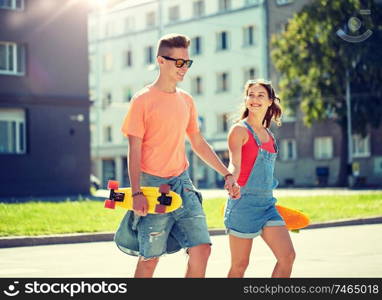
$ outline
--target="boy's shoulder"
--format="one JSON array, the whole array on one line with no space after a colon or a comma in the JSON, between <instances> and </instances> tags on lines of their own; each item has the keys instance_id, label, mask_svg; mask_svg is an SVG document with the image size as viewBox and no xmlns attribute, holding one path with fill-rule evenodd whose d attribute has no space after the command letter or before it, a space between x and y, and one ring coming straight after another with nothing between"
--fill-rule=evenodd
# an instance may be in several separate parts
<instances>
[{"instance_id":1,"label":"boy's shoulder","mask_svg":"<svg viewBox=\"0 0 382 300\"><path fill-rule=\"evenodd\" d=\"M132 100L144 99L150 94L150 90L149 86L146 86L144 87L139 90L133 95Z\"/></svg>"},{"instance_id":2,"label":"boy's shoulder","mask_svg":"<svg viewBox=\"0 0 382 300\"><path fill-rule=\"evenodd\" d=\"M191 94L186 91L182 89L177 87L177 90L180 95L185 97L188 100L193 100L193 98Z\"/></svg>"}]
</instances>

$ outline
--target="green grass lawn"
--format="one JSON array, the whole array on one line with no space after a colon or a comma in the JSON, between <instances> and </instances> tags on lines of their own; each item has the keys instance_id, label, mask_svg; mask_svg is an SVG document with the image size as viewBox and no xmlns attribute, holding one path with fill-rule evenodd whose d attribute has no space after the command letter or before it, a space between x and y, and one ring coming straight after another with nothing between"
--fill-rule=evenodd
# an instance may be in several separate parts
<instances>
[{"instance_id":1,"label":"green grass lawn","mask_svg":"<svg viewBox=\"0 0 382 300\"><path fill-rule=\"evenodd\" d=\"M70 233L101 232L111 232L115 231L125 211L118 208L114 210L104 209L102 201L80 200L82 201L52 202L33 202L13 204L0 203L0 236L15 236L24 235L28 236ZM382 216L382 193L364 194L344 196L283 197L278 198L278 204L286 206L300 210L308 214L311 219L312 223L357 218ZM203 204L207 218L209 228L224 228L222 210L226 199L218 198L205 200Z\"/></svg>"}]
</instances>

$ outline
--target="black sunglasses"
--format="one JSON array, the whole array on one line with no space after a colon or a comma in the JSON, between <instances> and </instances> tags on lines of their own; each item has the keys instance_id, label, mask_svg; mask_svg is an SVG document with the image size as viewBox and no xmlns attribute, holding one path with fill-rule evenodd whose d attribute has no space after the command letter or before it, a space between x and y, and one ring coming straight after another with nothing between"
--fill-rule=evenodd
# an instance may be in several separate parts
<instances>
[{"instance_id":1,"label":"black sunglasses","mask_svg":"<svg viewBox=\"0 0 382 300\"><path fill-rule=\"evenodd\" d=\"M160 56L167 60L175 61L175 66L178 68L180 68L184 66L185 64L187 68L190 68L193 62L193 60L186 60L178 58L178 59L173 58L166 56Z\"/></svg>"}]
</instances>

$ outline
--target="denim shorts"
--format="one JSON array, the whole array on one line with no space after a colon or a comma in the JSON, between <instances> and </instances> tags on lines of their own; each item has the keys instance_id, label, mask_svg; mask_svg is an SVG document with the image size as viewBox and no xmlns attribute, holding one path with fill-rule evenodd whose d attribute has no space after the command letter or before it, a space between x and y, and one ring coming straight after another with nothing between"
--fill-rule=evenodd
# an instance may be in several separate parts
<instances>
[{"instance_id":1,"label":"denim shorts","mask_svg":"<svg viewBox=\"0 0 382 300\"><path fill-rule=\"evenodd\" d=\"M224 222L227 229L227 233L242 238L254 238L257 236L262 234L264 227L273 226L282 226L286 224L275 207L276 199L272 197L261 197L251 194L244 194L238 199L229 199L226 206Z\"/></svg>"},{"instance_id":2,"label":"denim shorts","mask_svg":"<svg viewBox=\"0 0 382 300\"><path fill-rule=\"evenodd\" d=\"M206 217L202 207L202 200L201 195L194 187L188 175L187 170L180 175L175 177L165 178L155 176L145 173L141 173L141 186L151 186L158 187L162 184L169 184L172 190L180 194L183 202L180 208L172 212L165 214L148 214L143 217L132 214L134 219L132 225L137 232L139 255L146 259L158 257L166 253L172 253L183 248L187 249L202 244L211 244L210 238L206 221Z\"/></svg>"}]
</instances>

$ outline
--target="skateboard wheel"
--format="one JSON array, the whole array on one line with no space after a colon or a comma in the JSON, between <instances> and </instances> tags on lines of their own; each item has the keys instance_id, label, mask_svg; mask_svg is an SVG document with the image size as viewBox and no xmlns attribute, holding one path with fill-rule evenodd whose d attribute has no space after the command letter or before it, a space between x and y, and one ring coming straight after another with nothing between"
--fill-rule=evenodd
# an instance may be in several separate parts
<instances>
[{"instance_id":1,"label":"skateboard wheel","mask_svg":"<svg viewBox=\"0 0 382 300\"><path fill-rule=\"evenodd\" d=\"M159 188L159 192L161 193L168 194L170 191L170 185L166 184L162 184Z\"/></svg>"},{"instance_id":2,"label":"skateboard wheel","mask_svg":"<svg viewBox=\"0 0 382 300\"><path fill-rule=\"evenodd\" d=\"M155 212L158 213L165 213L166 209L166 206L165 205L157 204L155 208Z\"/></svg>"},{"instance_id":3,"label":"skateboard wheel","mask_svg":"<svg viewBox=\"0 0 382 300\"><path fill-rule=\"evenodd\" d=\"M119 188L119 182L114 180L109 180L108 183L108 189L113 189L115 190Z\"/></svg>"},{"instance_id":4,"label":"skateboard wheel","mask_svg":"<svg viewBox=\"0 0 382 300\"><path fill-rule=\"evenodd\" d=\"M115 201L108 199L106 201L105 199L104 206L105 208L114 209L115 209Z\"/></svg>"}]
</instances>

